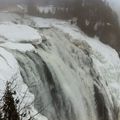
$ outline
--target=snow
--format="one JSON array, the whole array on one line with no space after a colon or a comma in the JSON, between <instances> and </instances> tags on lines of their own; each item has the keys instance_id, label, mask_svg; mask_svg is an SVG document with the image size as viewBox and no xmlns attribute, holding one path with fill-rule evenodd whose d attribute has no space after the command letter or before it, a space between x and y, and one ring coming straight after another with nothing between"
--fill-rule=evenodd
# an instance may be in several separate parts
<instances>
[{"instance_id":1,"label":"snow","mask_svg":"<svg viewBox=\"0 0 120 120\"><path fill-rule=\"evenodd\" d=\"M0 44L0 48L1 47L9 49L16 50L23 52L36 50L35 49L33 46L33 45L26 43L27 44L20 43L16 43L6 42L8 43L4 43Z\"/></svg>"},{"instance_id":2,"label":"snow","mask_svg":"<svg viewBox=\"0 0 120 120\"><path fill-rule=\"evenodd\" d=\"M30 20L34 22L35 26L34 24L34 27L39 28L50 28L56 26L62 27L61 26L63 27L64 25L68 25L68 22L56 19L43 18L37 17L31 16L33 17L29 16L28 16ZM67 26L66 30L68 28Z\"/></svg>"},{"instance_id":3,"label":"snow","mask_svg":"<svg viewBox=\"0 0 120 120\"><path fill-rule=\"evenodd\" d=\"M50 12L51 13L55 13L55 9L54 6L38 6L38 10L42 13L45 13L46 14Z\"/></svg>"},{"instance_id":4,"label":"snow","mask_svg":"<svg viewBox=\"0 0 120 120\"><path fill-rule=\"evenodd\" d=\"M34 17L29 18L35 23L34 27L41 28L51 28L51 23L50 23L48 18L48 20L42 19L44 18Z\"/></svg>"},{"instance_id":5,"label":"snow","mask_svg":"<svg viewBox=\"0 0 120 120\"><path fill-rule=\"evenodd\" d=\"M7 41L16 42L30 42L41 43L42 40L41 37L37 31L37 30L34 29L26 25L12 24L0 24L0 37L5 38L5 42L7 39Z\"/></svg>"},{"instance_id":6,"label":"snow","mask_svg":"<svg viewBox=\"0 0 120 120\"><path fill-rule=\"evenodd\" d=\"M5 22L6 20L6 22L10 21L13 22L17 20L21 20L21 17L18 15L14 13L10 13L6 11L4 12L0 12L0 22Z\"/></svg>"},{"instance_id":7,"label":"snow","mask_svg":"<svg viewBox=\"0 0 120 120\"><path fill-rule=\"evenodd\" d=\"M2 48L0 48L0 65L1 63L0 68L0 79L2 79L1 82L5 82L6 80L10 80L11 79L13 74L14 74L14 69L16 72L16 68L17 69L15 65L12 64L16 64L15 58L14 60L12 56L11 58L12 55L7 52L7 51ZM4 85L2 84L0 84L0 89L4 90ZM7 73L7 77L6 75Z\"/></svg>"}]
</instances>

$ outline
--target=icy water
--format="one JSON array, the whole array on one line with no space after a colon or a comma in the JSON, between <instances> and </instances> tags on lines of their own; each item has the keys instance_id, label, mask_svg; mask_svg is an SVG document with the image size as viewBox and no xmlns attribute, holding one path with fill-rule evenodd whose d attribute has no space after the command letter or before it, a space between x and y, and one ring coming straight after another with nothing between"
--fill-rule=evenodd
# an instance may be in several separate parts
<instances>
[{"instance_id":1,"label":"icy water","mask_svg":"<svg viewBox=\"0 0 120 120\"><path fill-rule=\"evenodd\" d=\"M71 43L68 36L56 29L52 28L51 29L43 30L41 31L46 38L40 45L34 45L36 49L35 51L31 51L24 53L18 51L12 50L11 51L15 57L19 65L22 78L29 88L30 92L34 94L35 98L35 108L42 114L48 118L48 120L117 120L116 112L113 103L110 99L111 95L107 89L103 83L102 85L101 79L99 75L95 70L93 66L93 62L90 53L90 49L88 43L80 43L79 47L75 44Z\"/></svg>"}]
</instances>

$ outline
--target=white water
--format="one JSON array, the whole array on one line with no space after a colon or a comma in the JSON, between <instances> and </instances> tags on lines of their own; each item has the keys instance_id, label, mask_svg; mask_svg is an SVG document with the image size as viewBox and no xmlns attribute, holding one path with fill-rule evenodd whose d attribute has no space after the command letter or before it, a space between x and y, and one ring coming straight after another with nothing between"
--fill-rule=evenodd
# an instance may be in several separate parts
<instances>
[{"instance_id":1,"label":"white water","mask_svg":"<svg viewBox=\"0 0 120 120\"><path fill-rule=\"evenodd\" d=\"M52 28L51 29L42 31L47 40L40 45L36 46L36 50L32 52L21 53L16 51L11 51L14 55L19 63L20 69L24 82L29 86L30 90L35 96L35 106L37 110L46 116L50 120L106 120L115 120L114 106L111 97L110 91L105 83L107 79L103 80L96 69L93 68L94 64L90 56L90 49L88 44L83 42L79 43L79 47L69 41L68 36L56 29ZM32 87L30 85L34 83ZM98 113L102 111L104 113Z\"/></svg>"}]
</instances>

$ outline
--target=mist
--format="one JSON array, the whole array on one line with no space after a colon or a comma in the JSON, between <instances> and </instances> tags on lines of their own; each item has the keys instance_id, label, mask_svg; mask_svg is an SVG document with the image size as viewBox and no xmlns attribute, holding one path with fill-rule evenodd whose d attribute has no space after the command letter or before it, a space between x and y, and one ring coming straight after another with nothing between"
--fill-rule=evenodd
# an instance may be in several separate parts
<instances>
[{"instance_id":1,"label":"mist","mask_svg":"<svg viewBox=\"0 0 120 120\"><path fill-rule=\"evenodd\" d=\"M0 0L0 9L3 8L4 9L10 6L13 6L17 4L26 4L28 0ZM120 22L120 1L118 0L107 0L114 11L118 14L119 20ZM64 2L62 1L66 1L66 0L34 0L32 1L37 2L37 4L43 5L47 5L51 4L55 5ZM68 0L67 1L71 1L72 0Z\"/></svg>"},{"instance_id":2,"label":"mist","mask_svg":"<svg viewBox=\"0 0 120 120\"><path fill-rule=\"evenodd\" d=\"M119 24L120 22L120 1L118 0L108 0L109 3L112 8L117 14L119 19Z\"/></svg>"}]
</instances>

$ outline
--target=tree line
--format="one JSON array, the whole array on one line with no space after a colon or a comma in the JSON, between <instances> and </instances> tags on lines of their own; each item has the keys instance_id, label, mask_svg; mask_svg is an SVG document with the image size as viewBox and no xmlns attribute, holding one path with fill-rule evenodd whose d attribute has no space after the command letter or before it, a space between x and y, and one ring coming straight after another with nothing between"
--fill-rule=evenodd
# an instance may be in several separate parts
<instances>
[{"instance_id":1,"label":"tree line","mask_svg":"<svg viewBox=\"0 0 120 120\"><path fill-rule=\"evenodd\" d=\"M63 19L66 20L71 19L74 17L78 18L77 19L77 24L80 28L82 30L89 36L91 37L98 36L102 42L110 44L113 47L117 49L119 49L120 47L119 45L120 41L120 34L119 36L120 29L117 15L116 14L111 8L107 2L102 0L59 0L54 8L54 12L48 11L46 14L44 11L40 12L37 8L36 5L33 0L29 0L28 5L28 14L36 16L51 18Z\"/></svg>"}]
</instances>

